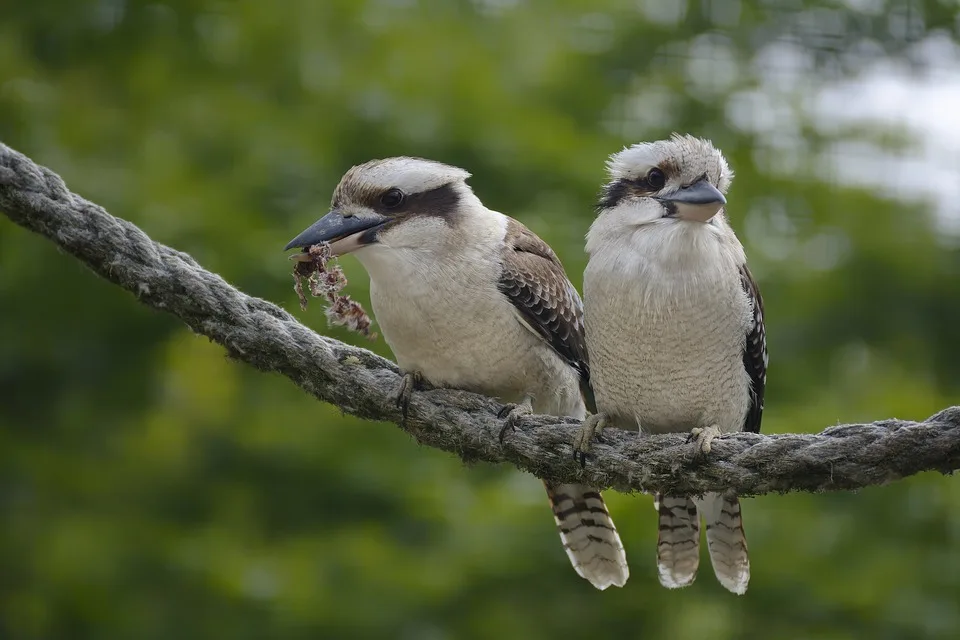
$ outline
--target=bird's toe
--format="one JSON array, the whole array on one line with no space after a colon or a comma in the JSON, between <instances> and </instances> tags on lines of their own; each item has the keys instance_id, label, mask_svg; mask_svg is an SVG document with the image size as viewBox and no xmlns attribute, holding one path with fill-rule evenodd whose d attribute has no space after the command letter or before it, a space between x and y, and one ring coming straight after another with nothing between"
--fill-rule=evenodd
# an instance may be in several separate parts
<instances>
[{"instance_id":1,"label":"bird's toe","mask_svg":"<svg viewBox=\"0 0 960 640\"><path fill-rule=\"evenodd\" d=\"M396 397L396 405L400 410L404 421L406 421L410 402L413 393L423 380L422 375L416 371L411 372L406 372L402 377Z\"/></svg>"},{"instance_id":2,"label":"bird's toe","mask_svg":"<svg viewBox=\"0 0 960 640\"><path fill-rule=\"evenodd\" d=\"M687 441L695 443L695 454L702 457L708 455L712 449L712 441L722 433L715 424L705 428L693 428Z\"/></svg>"},{"instance_id":3,"label":"bird's toe","mask_svg":"<svg viewBox=\"0 0 960 640\"><path fill-rule=\"evenodd\" d=\"M588 416L583 422L573 442L574 458L583 466L585 466L587 454L592 447L594 441L602 441L601 434L607 422L605 415L599 413Z\"/></svg>"},{"instance_id":4,"label":"bird's toe","mask_svg":"<svg viewBox=\"0 0 960 640\"><path fill-rule=\"evenodd\" d=\"M502 445L508 432L515 431L517 426L522 418L533 413L531 398L527 397L520 403L507 403L498 413L498 418L505 418L505 422L499 433L499 441Z\"/></svg>"}]
</instances>

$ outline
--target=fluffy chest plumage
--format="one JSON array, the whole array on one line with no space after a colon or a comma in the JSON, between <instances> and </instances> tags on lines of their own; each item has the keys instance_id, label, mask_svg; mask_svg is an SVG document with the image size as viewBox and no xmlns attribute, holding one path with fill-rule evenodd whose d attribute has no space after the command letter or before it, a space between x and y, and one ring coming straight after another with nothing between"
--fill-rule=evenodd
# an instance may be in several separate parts
<instances>
[{"instance_id":1,"label":"fluffy chest plumage","mask_svg":"<svg viewBox=\"0 0 960 640\"><path fill-rule=\"evenodd\" d=\"M608 413L618 426L658 432L681 431L714 425L725 431L741 430L749 403L749 378L743 366L743 354L751 308L738 276L736 252L727 251L722 241L708 234L692 237L637 231L634 237L628 236L592 250L584 281L586 333L591 362L592 380L600 412Z\"/></svg>"},{"instance_id":2,"label":"fluffy chest plumage","mask_svg":"<svg viewBox=\"0 0 960 640\"><path fill-rule=\"evenodd\" d=\"M396 251L392 251L387 261L381 262L375 254L359 255L371 276L371 303L376 320L400 367L409 371L418 371L434 385L472 390L515 403L528 394L534 396L534 408L541 412L574 415L582 410L576 374L547 344L521 323L511 303L496 287L502 269L496 245L485 248L474 231L472 244L435 256L411 255L400 260Z\"/></svg>"},{"instance_id":3,"label":"fluffy chest plumage","mask_svg":"<svg viewBox=\"0 0 960 640\"><path fill-rule=\"evenodd\" d=\"M426 271L405 282L371 279L371 303L377 320L402 369L419 371L434 384L463 388L499 386L499 380L514 367L512 350L519 348L523 351L529 350L523 329L510 312L509 303L495 288L481 284L482 273L461 272L455 275Z\"/></svg>"}]
</instances>

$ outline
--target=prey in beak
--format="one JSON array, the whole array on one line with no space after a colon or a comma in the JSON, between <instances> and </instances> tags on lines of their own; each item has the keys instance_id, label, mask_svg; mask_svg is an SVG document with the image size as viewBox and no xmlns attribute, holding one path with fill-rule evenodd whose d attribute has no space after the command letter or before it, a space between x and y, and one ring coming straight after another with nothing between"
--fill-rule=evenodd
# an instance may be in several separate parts
<instances>
[{"instance_id":1,"label":"prey in beak","mask_svg":"<svg viewBox=\"0 0 960 640\"><path fill-rule=\"evenodd\" d=\"M656 198L667 210L667 216L704 223L709 222L720 210L726 203L725 196L704 177L688 186L683 187L672 193Z\"/></svg>"},{"instance_id":2,"label":"prey in beak","mask_svg":"<svg viewBox=\"0 0 960 640\"><path fill-rule=\"evenodd\" d=\"M291 260L307 262L313 260L307 252L310 246L322 243L329 243L332 257L344 255L377 241L377 235L380 229L390 218L366 209L357 214L346 214L335 208L317 221L288 243L284 251L300 247L303 252L289 256Z\"/></svg>"}]
</instances>

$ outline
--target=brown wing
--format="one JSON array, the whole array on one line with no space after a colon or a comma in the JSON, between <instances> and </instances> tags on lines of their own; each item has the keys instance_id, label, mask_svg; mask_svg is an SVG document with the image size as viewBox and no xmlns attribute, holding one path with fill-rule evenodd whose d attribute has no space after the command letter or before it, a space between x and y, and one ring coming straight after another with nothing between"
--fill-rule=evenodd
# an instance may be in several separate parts
<instances>
[{"instance_id":1,"label":"brown wing","mask_svg":"<svg viewBox=\"0 0 960 640\"><path fill-rule=\"evenodd\" d=\"M751 380L750 406L745 420L744 431L759 433L762 419L768 357L765 336L763 302L758 288L747 266L743 265L740 269L741 283L752 305L753 312L751 325L748 327L743 358L744 367Z\"/></svg>"},{"instance_id":2,"label":"brown wing","mask_svg":"<svg viewBox=\"0 0 960 640\"><path fill-rule=\"evenodd\" d=\"M567 278L561 263L549 245L518 221L508 218L502 261L503 270L497 287L512 303L526 326L538 335L578 372L582 392L589 411L595 412L595 404L589 382L589 366L584 334L583 309L579 294Z\"/></svg>"}]
</instances>

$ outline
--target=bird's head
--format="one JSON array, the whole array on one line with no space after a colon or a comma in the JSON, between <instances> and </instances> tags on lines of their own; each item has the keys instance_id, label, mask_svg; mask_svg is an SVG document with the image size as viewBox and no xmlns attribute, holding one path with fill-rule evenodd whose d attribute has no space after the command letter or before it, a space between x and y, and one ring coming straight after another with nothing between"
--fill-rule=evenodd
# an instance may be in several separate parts
<instances>
[{"instance_id":1,"label":"bird's head","mask_svg":"<svg viewBox=\"0 0 960 640\"><path fill-rule=\"evenodd\" d=\"M422 249L441 238L443 229L453 226L464 199L475 197L464 181L471 175L464 170L437 162L413 157L394 157L375 160L352 167L342 178L333 194L330 211L287 244L286 249L305 248L323 242L330 243L333 256L360 251L374 246L390 249Z\"/></svg>"},{"instance_id":2,"label":"bird's head","mask_svg":"<svg viewBox=\"0 0 960 640\"><path fill-rule=\"evenodd\" d=\"M716 217L726 203L724 195L730 185L733 175L720 151L708 140L674 134L670 139L634 145L611 156L607 165L611 180L603 189L598 209L601 214L614 209L626 217L629 224L637 226L662 221L680 223L708 223Z\"/></svg>"}]
</instances>

